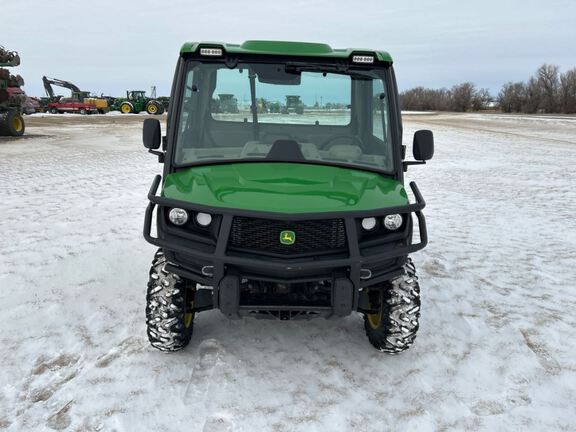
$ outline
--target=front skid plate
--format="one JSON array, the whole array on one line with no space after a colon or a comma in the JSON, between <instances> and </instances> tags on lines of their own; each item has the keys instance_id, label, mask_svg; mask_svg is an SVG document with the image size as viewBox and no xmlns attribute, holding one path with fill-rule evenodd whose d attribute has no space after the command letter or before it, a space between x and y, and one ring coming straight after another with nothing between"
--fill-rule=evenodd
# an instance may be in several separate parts
<instances>
[{"instance_id":1,"label":"front skid plate","mask_svg":"<svg viewBox=\"0 0 576 432\"><path fill-rule=\"evenodd\" d=\"M332 291L332 307L321 307L267 306L256 306L248 308L240 305L240 282L238 277L228 275L223 278L217 291L218 293L215 307L219 308L223 314L230 318L240 318L240 309L245 310L256 311L261 310L274 311L297 311L320 312L324 315L334 315L340 317L349 315L353 309L353 301L354 285L349 279L343 278L338 278L334 280Z\"/></svg>"}]
</instances>

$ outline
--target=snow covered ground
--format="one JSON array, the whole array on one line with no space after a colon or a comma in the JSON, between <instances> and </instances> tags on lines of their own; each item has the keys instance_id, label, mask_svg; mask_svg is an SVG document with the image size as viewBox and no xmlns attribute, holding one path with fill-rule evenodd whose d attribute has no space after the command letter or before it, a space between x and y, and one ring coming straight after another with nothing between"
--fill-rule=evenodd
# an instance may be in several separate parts
<instances>
[{"instance_id":1,"label":"snow covered ground","mask_svg":"<svg viewBox=\"0 0 576 432\"><path fill-rule=\"evenodd\" d=\"M410 168L409 177L416 180L427 202L430 246L413 257L420 273L423 301L421 330L415 346L404 355L390 357L376 352L367 342L359 315L336 321L285 322L248 320L228 321L218 310L199 314L192 343L186 351L166 355L149 348L145 332L144 305L148 266L155 250L140 237L147 190L160 165L140 146L141 117L28 117L28 137L19 140L0 138L0 328L0 429L11 431L300 431L576 431L576 317L576 120L497 116L437 114L405 116L405 143L417 128L433 128L437 144L435 158L426 166Z\"/></svg>"}]
</instances>

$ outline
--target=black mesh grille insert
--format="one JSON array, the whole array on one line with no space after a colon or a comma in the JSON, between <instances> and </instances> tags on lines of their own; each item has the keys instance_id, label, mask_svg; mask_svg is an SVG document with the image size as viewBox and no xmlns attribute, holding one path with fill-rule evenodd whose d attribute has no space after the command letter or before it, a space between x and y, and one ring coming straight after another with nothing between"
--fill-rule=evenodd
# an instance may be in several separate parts
<instances>
[{"instance_id":1,"label":"black mesh grille insert","mask_svg":"<svg viewBox=\"0 0 576 432\"><path fill-rule=\"evenodd\" d=\"M256 253L286 255L318 254L334 252L340 252L345 249L347 244L344 219L334 219L298 221L286 221L262 219L243 217L234 217L229 240L229 248L240 249ZM282 231L292 231L295 235L294 243L290 245L282 244L280 239Z\"/></svg>"}]
</instances>

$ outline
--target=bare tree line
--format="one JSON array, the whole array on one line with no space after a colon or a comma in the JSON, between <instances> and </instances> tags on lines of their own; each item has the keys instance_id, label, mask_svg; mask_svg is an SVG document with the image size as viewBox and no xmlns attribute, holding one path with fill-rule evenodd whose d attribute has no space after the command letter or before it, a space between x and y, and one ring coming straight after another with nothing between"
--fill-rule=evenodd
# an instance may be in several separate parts
<instances>
[{"instance_id":1,"label":"bare tree line","mask_svg":"<svg viewBox=\"0 0 576 432\"><path fill-rule=\"evenodd\" d=\"M490 108L499 108L502 112L535 113L576 113L576 67L561 74L558 66L554 65L543 64L527 82L509 82L504 84L497 97L493 98L488 90L484 88L477 88L473 83L469 82L456 85L451 88L433 89L418 87L400 93L401 108L405 110L426 111L454 111L459 112L478 111Z\"/></svg>"}]
</instances>

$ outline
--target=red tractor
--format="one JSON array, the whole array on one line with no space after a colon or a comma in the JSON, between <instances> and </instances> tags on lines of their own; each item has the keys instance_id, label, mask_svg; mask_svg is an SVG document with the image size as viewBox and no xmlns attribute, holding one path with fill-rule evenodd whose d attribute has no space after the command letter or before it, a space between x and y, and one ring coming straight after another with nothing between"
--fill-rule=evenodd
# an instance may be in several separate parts
<instances>
[{"instance_id":1,"label":"red tractor","mask_svg":"<svg viewBox=\"0 0 576 432\"><path fill-rule=\"evenodd\" d=\"M24 85L24 81L20 75L12 75L8 69L4 69L1 67L17 67L20 63L20 58L17 52L8 50L0 45L0 135L15 136L20 136L24 134L25 124L22 115L22 105L26 100L26 96L24 92L20 87Z\"/></svg>"}]
</instances>

